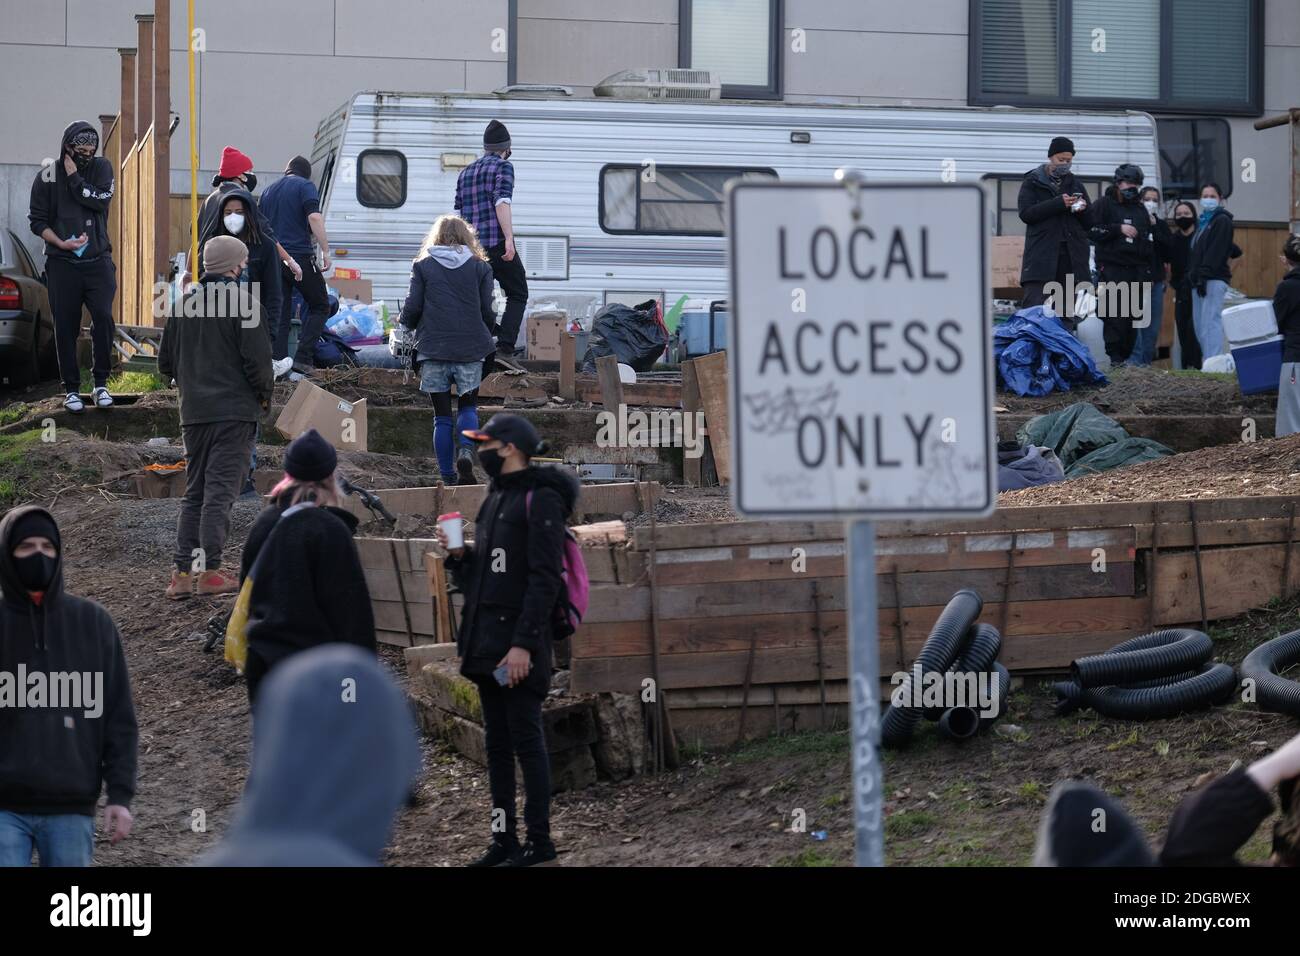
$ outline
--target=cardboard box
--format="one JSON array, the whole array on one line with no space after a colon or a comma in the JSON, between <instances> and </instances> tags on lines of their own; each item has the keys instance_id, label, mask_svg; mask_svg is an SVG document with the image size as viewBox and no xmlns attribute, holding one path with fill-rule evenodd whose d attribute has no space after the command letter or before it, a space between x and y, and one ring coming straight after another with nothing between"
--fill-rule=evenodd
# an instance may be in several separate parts
<instances>
[{"instance_id":1,"label":"cardboard box","mask_svg":"<svg viewBox=\"0 0 1300 956\"><path fill-rule=\"evenodd\" d=\"M996 236L991 239L991 258L992 264L991 287L995 292L1000 289L1020 289L1020 278L1024 248L1024 236Z\"/></svg>"},{"instance_id":2,"label":"cardboard box","mask_svg":"<svg viewBox=\"0 0 1300 956\"><path fill-rule=\"evenodd\" d=\"M532 361L559 361L561 357L561 348L560 337L564 330L567 320L566 314L561 311L535 312L528 317L527 328L527 358Z\"/></svg>"},{"instance_id":3,"label":"cardboard box","mask_svg":"<svg viewBox=\"0 0 1300 956\"><path fill-rule=\"evenodd\" d=\"M341 297L358 301L368 304L372 303L373 291L372 281L368 279L345 279L336 277L327 280L327 285L337 290Z\"/></svg>"},{"instance_id":4,"label":"cardboard box","mask_svg":"<svg viewBox=\"0 0 1300 956\"><path fill-rule=\"evenodd\" d=\"M367 451L367 414L366 401L348 402L306 380L302 379L275 423L275 428L286 438L291 440L313 427L339 451Z\"/></svg>"}]
</instances>

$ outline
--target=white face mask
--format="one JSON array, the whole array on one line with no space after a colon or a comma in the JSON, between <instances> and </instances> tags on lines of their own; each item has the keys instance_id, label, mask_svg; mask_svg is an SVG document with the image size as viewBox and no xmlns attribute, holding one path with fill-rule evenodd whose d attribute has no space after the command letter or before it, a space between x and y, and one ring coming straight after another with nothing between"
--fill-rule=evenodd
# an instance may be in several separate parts
<instances>
[{"instance_id":1,"label":"white face mask","mask_svg":"<svg viewBox=\"0 0 1300 956\"><path fill-rule=\"evenodd\" d=\"M1154 214L1156 213L1158 206L1158 202L1149 200L1144 202L1145 207L1149 213Z\"/></svg>"},{"instance_id":2,"label":"white face mask","mask_svg":"<svg viewBox=\"0 0 1300 956\"><path fill-rule=\"evenodd\" d=\"M224 218L224 224L229 233L236 234L241 233L245 224L245 216L240 213L229 213Z\"/></svg>"}]
</instances>

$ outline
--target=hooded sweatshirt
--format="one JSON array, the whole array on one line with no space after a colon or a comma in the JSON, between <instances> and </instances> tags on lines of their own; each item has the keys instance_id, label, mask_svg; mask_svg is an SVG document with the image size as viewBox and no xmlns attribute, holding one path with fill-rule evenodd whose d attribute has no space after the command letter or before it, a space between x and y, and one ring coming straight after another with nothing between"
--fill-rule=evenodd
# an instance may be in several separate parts
<instances>
[{"instance_id":1,"label":"hooded sweatshirt","mask_svg":"<svg viewBox=\"0 0 1300 956\"><path fill-rule=\"evenodd\" d=\"M347 645L331 644L295 656L267 676L256 705L249 781L227 839L198 863L209 866L376 866L390 837L395 816L410 794L420 768L420 746L410 710L401 692L372 655Z\"/></svg>"},{"instance_id":2,"label":"hooded sweatshirt","mask_svg":"<svg viewBox=\"0 0 1300 956\"><path fill-rule=\"evenodd\" d=\"M493 274L490 264L472 255L466 246L432 246L428 255L416 261L412 268L410 288L399 320L404 327L417 330L417 359L459 363L478 362L495 350L493 331L496 321L492 298Z\"/></svg>"},{"instance_id":3,"label":"hooded sweatshirt","mask_svg":"<svg viewBox=\"0 0 1300 956\"><path fill-rule=\"evenodd\" d=\"M0 587L4 596L0 611L0 809L19 813L92 815L102 787L106 784L109 804L128 806L136 790L137 726L120 634L108 612L96 602L64 593L60 552L52 581L38 605L19 581L12 554L16 541L11 540L14 525L25 513L45 510L30 506L11 509L0 522ZM82 706L53 707L56 684L70 691L72 675L78 675ZM45 684L50 695L40 706L17 706L21 703L38 704L33 691ZM27 679L16 686L20 674ZM62 703L72 702L59 693Z\"/></svg>"},{"instance_id":4,"label":"hooded sweatshirt","mask_svg":"<svg viewBox=\"0 0 1300 956\"><path fill-rule=\"evenodd\" d=\"M237 199L242 201L246 210L244 230L237 236L249 249L247 278L255 287L261 306L261 320L269 332L277 328L282 309L283 290L279 258L275 246L274 236L268 236L261 228L257 202L248 190L237 185L222 192L206 231L200 234L198 252L200 263L204 246L209 239L219 235L232 235L224 224L225 206L228 200Z\"/></svg>"},{"instance_id":5,"label":"hooded sweatshirt","mask_svg":"<svg viewBox=\"0 0 1300 956\"><path fill-rule=\"evenodd\" d=\"M211 232L214 221L219 218L219 209L226 195L235 190L249 192L238 180L223 180L217 184L211 193L204 200L199 211L199 233L201 237ZM259 204L255 203L252 208L257 209L258 230L273 249L278 241L270 221L262 212Z\"/></svg>"},{"instance_id":6,"label":"hooded sweatshirt","mask_svg":"<svg viewBox=\"0 0 1300 956\"><path fill-rule=\"evenodd\" d=\"M1191 240L1187 271L1189 285L1194 288L1213 279L1230 282L1231 276L1228 260L1235 257L1234 252L1239 253L1233 242L1234 226L1233 215L1220 204L1203 225L1199 224Z\"/></svg>"},{"instance_id":7,"label":"hooded sweatshirt","mask_svg":"<svg viewBox=\"0 0 1300 956\"><path fill-rule=\"evenodd\" d=\"M574 474L551 466L534 466L495 478L477 515L475 538L460 560L448 559L447 563L465 597L458 647L464 676L488 676L513 646L530 651L534 667L523 685L543 695L549 688L553 614L563 583L561 578L566 521L576 504L580 487ZM500 548L503 565L492 559Z\"/></svg>"},{"instance_id":8,"label":"hooded sweatshirt","mask_svg":"<svg viewBox=\"0 0 1300 956\"><path fill-rule=\"evenodd\" d=\"M80 262L89 262L111 252L107 223L109 205L114 193L114 165L104 156L95 156L84 173L77 171L70 176L66 173L62 157L69 141L77 134L84 131L96 132L91 123L74 122L65 129L57 157L49 170L43 167L34 178L30 197L29 222L32 233L40 237L47 227L62 239L74 238L84 233L89 239L82 255L45 244L45 256Z\"/></svg>"}]
</instances>

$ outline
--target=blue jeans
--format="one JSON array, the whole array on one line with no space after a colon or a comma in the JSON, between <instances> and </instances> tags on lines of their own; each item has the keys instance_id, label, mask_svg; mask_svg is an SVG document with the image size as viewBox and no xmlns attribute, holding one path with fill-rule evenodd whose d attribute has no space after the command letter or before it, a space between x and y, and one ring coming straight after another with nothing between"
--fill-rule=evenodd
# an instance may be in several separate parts
<instances>
[{"instance_id":1,"label":"blue jeans","mask_svg":"<svg viewBox=\"0 0 1300 956\"><path fill-rule=\"evenodd\" d=\"M1193 323L1204 360L1222 354L1228 350L1222 323L1222 313L1224 300L1228 284L1224 280L1211 279L1206 282L1206 295L1202 296L1197 292L1192 292Z\"/></svg>"},{"instance_id":2,"label":"blue jeans","mask_svg":"<svg viewBox=\"0 0 1300 956\"><path fill-rule=\"evenodd\" d=\"M0 867L25 867L31 864L32 852L35 848L41 867L88 867L92 864L94 840L94 817L81 814L22 814L0 810Z\"/></svg>"},{"instance_id":3,"label":"blue jeans","mask_svg":"<svg viewBox=\"0 0 1300 956\"><path fill-rule=\"evenodd\" d=\"M1155 359L1161 327L1165 288L1165 282L1153 282L1151 286L1150 321L1148 325L1137 329L1134 349L1128 365L1150 365Z\"/></svg>"}]
</instances>

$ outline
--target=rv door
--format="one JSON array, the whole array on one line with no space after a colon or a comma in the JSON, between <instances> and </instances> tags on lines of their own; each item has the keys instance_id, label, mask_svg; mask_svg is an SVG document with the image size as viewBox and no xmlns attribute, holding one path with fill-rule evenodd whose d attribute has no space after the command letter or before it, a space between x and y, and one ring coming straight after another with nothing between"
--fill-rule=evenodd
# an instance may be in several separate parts
<instances>
[{"instance_id":1,"label":"rv door","mask_svg":"<svg viewBox=\"0 0 1300 956\"><path fill-rule=\"evenodd\" d=\"M323 214L326 210L329 192L332 182L337 149L333 149L329 154L324 164L320 165L319 180L316 184L319 198L319 208Z\"/></svg>"}]
</instances>

